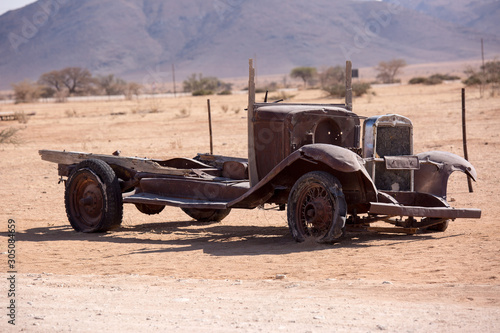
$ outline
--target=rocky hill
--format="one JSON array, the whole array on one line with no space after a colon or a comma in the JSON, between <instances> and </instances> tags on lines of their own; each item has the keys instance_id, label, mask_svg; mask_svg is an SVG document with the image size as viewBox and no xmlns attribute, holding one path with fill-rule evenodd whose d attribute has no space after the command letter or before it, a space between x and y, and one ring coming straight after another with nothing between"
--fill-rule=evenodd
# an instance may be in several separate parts
<instances>
[{"instance_id":1,"label":"rocky hill","mask_svg":"<svg viewBox=\"0 0 500 333\"><path fill-rule=\"evenodd\" d=\"M476 58L480 57L480 38L484 38L490 56L500 53L500 35L496 22L500 6L500 1L418 1L398 2L336 0L287 1L267 0L185 0L181 1L143 0L55 0L38 2L0 16L0 88L8 88L11 83L27 78L36 79L44 72L69 66L87 67L94 74L113 74L142 83L170 81L172 64L175 64L178 81L195 72L222 77L245 76L247 69L247 59L256 57L258 74L272 74L287 73L295 66L327 66L341 64L348 58L357 66L372 66L383 60L402 57L409 63L437 62Z\"/></svg>"}]
</instances>

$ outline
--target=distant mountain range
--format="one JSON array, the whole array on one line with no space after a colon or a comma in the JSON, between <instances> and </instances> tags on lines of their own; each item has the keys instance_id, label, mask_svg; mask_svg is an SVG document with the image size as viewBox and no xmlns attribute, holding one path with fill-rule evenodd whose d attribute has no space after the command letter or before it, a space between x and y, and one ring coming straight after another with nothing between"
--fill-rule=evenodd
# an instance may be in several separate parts
<instances>
[{"instance_id":1,"label":"distant mountain range","mask_svg":"<svg viewBox=\"0 0 500 333\"><path fill-rule=\"evenodd\" d=\"M402 57L409 63L416 63L465 60L480 57L480 38L484 39L487 56L500 55L500 1L444 0L390 0L384 1L316 0L305 1L295 0L181 0L41 0L23 8L5 13L0 19L0 89L10 88L10 84L27 78L35 80L43 73L70 66L86 67L94 74L114 74L126 79L148 84L172 81L172 63L179 81L193 73L217 76L221 78L246 76L248 58L256 58L258 74L284 74L298 66L330 66L345 63L346 58L351 59L356 67L375 66L379 61Z\"/></svg>"}]
</instances>

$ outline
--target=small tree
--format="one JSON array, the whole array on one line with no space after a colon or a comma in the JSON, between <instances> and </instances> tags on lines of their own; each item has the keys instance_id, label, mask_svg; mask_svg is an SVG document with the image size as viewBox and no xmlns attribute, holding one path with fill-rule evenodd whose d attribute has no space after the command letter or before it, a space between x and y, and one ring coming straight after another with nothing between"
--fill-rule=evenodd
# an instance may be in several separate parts
<instances>
[{"instance_id":1,"label":"small tree","mask_svg":"<svg viewBox=\"0 0 500 333\"><path fill-rule=\"evenodd\" d=\"M484 85L491 85L491 95L493 96L496 91L500 89L500 61L495 59L495 60L487 62L482 66L480 67L481 71L477 71L473 68L469 67L465 70L465 74L469 77L462 82L468 86L473 86L477 85L481 86L481 92Z\"/></svg>"},{"instance_id":2,"label":"small tree","mask_svg":"<svg viewBox=\"0 0 500 333\"><path fill-rule=\"evenodd\" d=\"M28 103L36 101L40 96L41 91L39 86L36 83L29 80L25 80L16 84L11 84L14 90L14 94L16 103Z\"/></svg>"},{"instance_id":3,"label":"small tree","mask_svg":"<svg viewBox=\"0 0 500 333\"><path fill-rule=\"evenodd\" d=\"M329 67L325 69L320 73L319 74L319 78L320 84L322 88L329 87L333 85L340 84L344 84L345 82L345 67L343 67L339 65L338 65L334 67Z\"/></svg>"},{"instance_id":4,"label":"small tree","mask_svg":"<svg viewBox=\"0 0 500 333\"><path fill-rule=\"evenodd\" d=\"M478 85L482 83L500 83L500 60L495 60L491 61L485 63L485 65L480 67L481 71L476 71L473 67L469 67L463 72L468 76L464 83L469 86L474 85Z\"/></svg>"},{"instance_id":5,"label":"small tree","mask_svg":"<svg viewBox=\"0 0 500 333\"><path fill-rule=\"evenodd\" d=\"M52 71L44 74L39 78L39 84L49 87L55 90L58 95L65 90L67 91L67 95L84 94L92 91L94 81L90 72L86 69L78 67L68 67L61 70Z\"/></svg>"},{"instance_id":6,"label":"small tree","mask_svg":"<svg viewBox=\"0 0 500 333\"><path fill-rule=\"evenodd\" d=\"M384 83L392 83L396 82L396 76L402 72L402 68L406 66L406 63L404 59L394 59L387 62L380 62L377 67L375 67L376 71L378 72L377 79L381 80Z\"/></svg>"},{"instance_id":7,"label":"small tree","mask_svg":"<svg viewBox=\"0 0 500 333\"><path fill-rule=\"evenodd\" d=\"M141 91L142 87L141 85L135 82L129 82L126 84L125 93L127 99L133 99L131 98L135 95L136 97L139 96Z\"/></svg>"},{"instance_id":8,"label":"small tree","mask_svg":"<svg viewBox=\"0 0 500 333\"><path fill-rule=\"evenodd\" d=\"M89 70L83 68L77 67L69 67L62 70L61 73L63 77L63 83L66 87L70 95L77 94L85 93L90 90L93 82L91 74Z\"/></svg>"},{"instance_id":9,"label":"small tree","mask_svg":"<svg viewBox=\"0 0 500 333\"><path fill-rule=\"evenodd\" d=\"M109 96L116 95L121 95L126 93L127 87L127 82L122 79L116 77L112 74L105 76L100 76L95 80L97 87L100 92Z\"/></svg>"},{"instance_id":10,"label":"small tree","mask_svg":"<svg viewBox=\"0 0 500 333\"><path fill-rule=\"evenodd\" d=\"M61 72L62 71L53 71L46 73L42 74L38 81L39 84L50 88L56 91L57 92L61 92L64 87L64 78Z\"/></svg>"},{"instance_id":11,"label":"small tree","mask_svg":"<svg viewBox=\"0 0 500 333\"><path fill-rule=\"evenodd\" d=\"M303 80L304 84L304 88L307 88L307 83L309 82L316 76L317 72L316 68L312 67L296 67L298 68L294 68L289 75L293 78L299 78Z\"/></svg>"},{"instance_id":12,"label":"small tree","mask_svg":"<svg viewBox=\"0 0 500 333\"><path fill-rule=\"evenodd\" d=\"M319 74L319 78L322 90L323 90L333 97L339 97L343 98L346 94L346 71L345 67L338 65L334 67L329 67L324 70ZM367 93L371 86L369 83L361 82L353 82L352 85L352 89L354 96L359 97Z\"/></svg>"}]
</instances>

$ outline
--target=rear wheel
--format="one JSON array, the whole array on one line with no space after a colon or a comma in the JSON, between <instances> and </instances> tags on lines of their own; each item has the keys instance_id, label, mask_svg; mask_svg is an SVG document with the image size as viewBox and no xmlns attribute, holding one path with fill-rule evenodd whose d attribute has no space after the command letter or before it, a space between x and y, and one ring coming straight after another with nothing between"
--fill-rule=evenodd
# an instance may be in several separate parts
<instances>
[{"instance_id":1,"label":"rear wheel","mask_svg":"<svg viewBox=\"0 0 500 333\"><path fill-rule=\"evenodd\" d=\"M434 232L443 232L447 229L449 224L449 220L444 220L443 222L427 227L424 229L425 231ZM440 219L434 219L435 220L442 220ZM433 219L432 217L431 220L433 220Z\"/></svg>"},{"instance_id":2,"label":"rear wheel","mask_svg":"<svg viewBox=\"0 0 500 333\"><path fill-rule=\"evenodd\" d=\"M154 205L150 204L136 203L135 205L136 207L141 213L149 215L155 215L160 213L164 210L165 206L161 205Z\"/></svg>"},{"instance_id":3,"label":"rear wheel","mask_svg":"<svg viewBox=\"0 0 500 333\"><path fill-rule=\"evenodd\" d=\"M101 232L113 229L117 227L121 224L123 213L123 204L121 191L117 176L111 167L106 163L100 160L92 159L80 162L70 175L68 179L65 191L65 203L67 215L71 225L76 231L83 232Z\"/></svg>"},{"instance_id":4,"label":"rear wheel","mask_svg":"<svg viewBox=\"0 0 500 333\"><path fill-rule=\"evenodd\" d=\"M334 243L343 235L346 217L346 204L340 183L337 178L328 173L319 171L315 171L306 174L297 181L290 192L287 211L289 227L293 237L298 242L303 242L307 238L312 237L319 243Z\"/></svg>"},{"instance_id":5,"label":"rear wheel","mask_svg":"<svg viewBox=\"0 0 500 333\"><path fill-rule=\"evenodd\" d=\"M185 213L192 218L200 222L220 222L230 213L231 209L207 209L187 208L181 208Z\"/></svg>"}]
</instances>

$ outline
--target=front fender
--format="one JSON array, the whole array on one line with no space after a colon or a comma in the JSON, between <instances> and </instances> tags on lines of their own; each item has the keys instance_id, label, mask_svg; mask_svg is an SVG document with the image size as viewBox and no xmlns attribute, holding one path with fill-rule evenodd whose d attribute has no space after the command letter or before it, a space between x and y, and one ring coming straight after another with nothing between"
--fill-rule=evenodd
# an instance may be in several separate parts
<instances>
[{"instance_id":1,"label":"front fender","mask_svg":"<svg viewBox=\"0 0 500 333\"><path fill-rule=\"evenodd\" d=\"M313 171L321 170L334 173L345 176L352 175L351 177L337 177L344 187L355 188L361 191L374 193L376 198L377 190L366 170L362 158L353 152L341 147L327 144L311 144L302 147L291 154L270 171L266 176L241 197L229 203L227 207L234 208L248 208L255 207L264 203L273 195L277 187L284 189L291 189L297 179L308 172ZM343 178L349 178L350 184L345 184Z\"/></svg>"},{"instance_id":2,"label":"front fender","mask_svg":"<svg viewBox=\"0 0 500 333\"><path fill-rule=\"evenodd\" d=\"M343 172L354 172L364 170L364 162L358 155L351 151L338 146L326 144L310 144L302 147L297 151L301 152L304 156L316 161L320 161L334 169Z\"/></svg>"},{"instance_id":3,"label":"front fender","mask_svg":"<svg viewBox=\"0 0 500 333\"><path fill-rule=\"evenodd\" d=\"M360 176L359 181L364 183L364 192L378 193L376 187L372 179L365 168L365 161L357 154L345 148L333 145L325 144L312 144L303 146L300 150L305 158L321 162L333 170L343 173L358 173ZM342 182L343 188L345 185L343 179L338 179ZM356 186L362 184L350 184Z\"/></svg>"},{"instance_id":4,"label":"front fender","mask_svg":"<svg viewBox=\"0 0 500 333\"><path fill-rule=\"evenodd\" d=\"M417 155L420 162L420 169L415 171L415 191L419 192L430 193L446 199L447 191L447 186L449 177L454 171L459 171L464 173L475 181L477 178L477 172L471 163L459 156L448 152L435 151L431 151L418 154Z\"/></svg>"}]
</instances>

